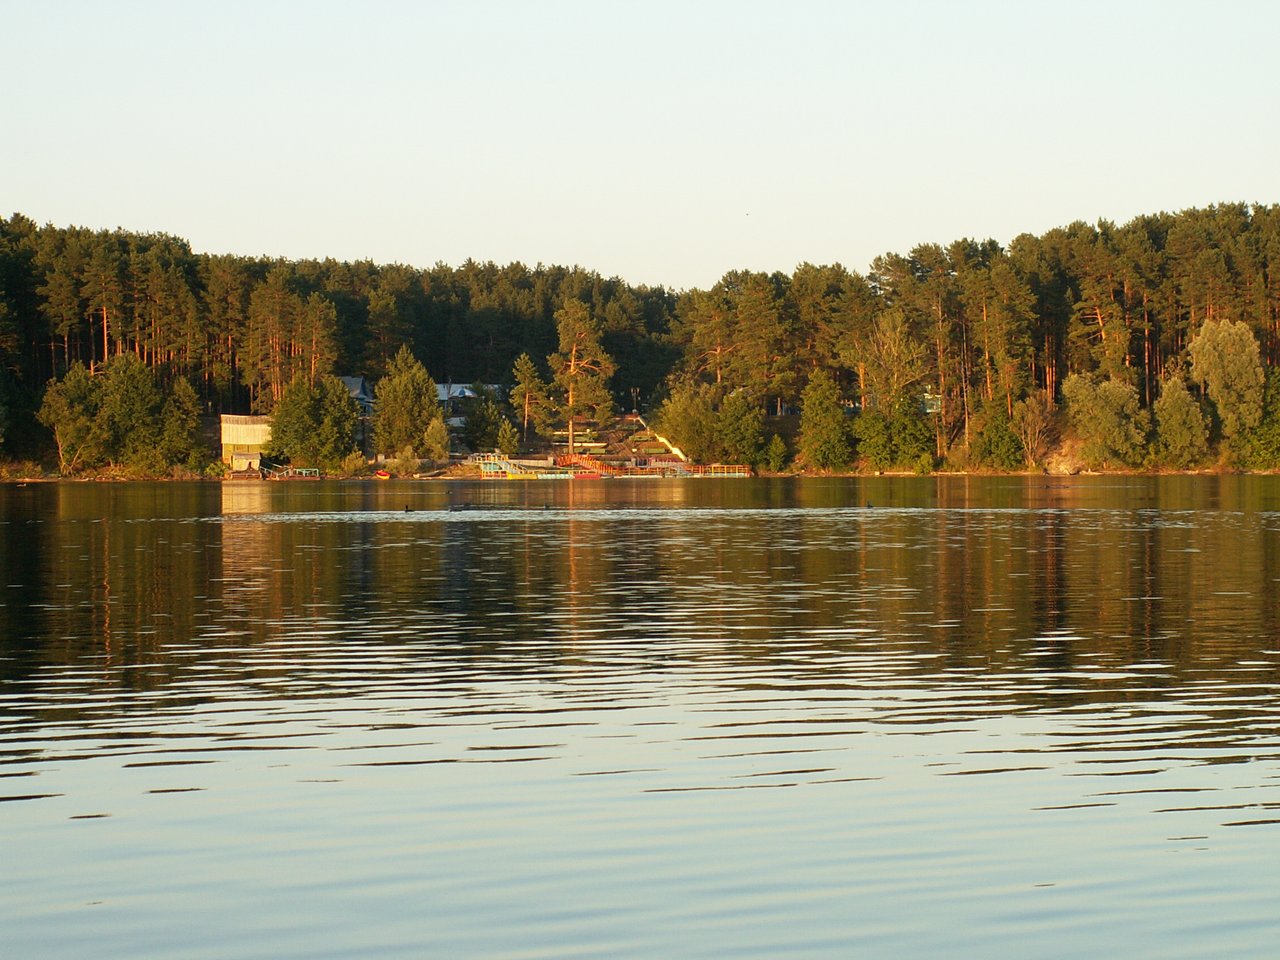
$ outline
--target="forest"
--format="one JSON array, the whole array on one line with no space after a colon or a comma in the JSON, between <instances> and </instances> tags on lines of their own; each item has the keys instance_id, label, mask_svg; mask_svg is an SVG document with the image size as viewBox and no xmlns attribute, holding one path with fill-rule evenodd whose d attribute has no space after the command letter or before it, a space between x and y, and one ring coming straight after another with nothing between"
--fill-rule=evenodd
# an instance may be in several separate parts
<instances>
[{"instance_id":1,"label":"forest","mask_svg":"<svg viewBox=\"0 0 1280 960\"><path fill-rule=\"evenodd\" d=\"M56 422L100 384L148 381L155 429L145 444L152 469L200 460L190 442L192 420L221 413L270 413L303 383L318 397L324 377L360 374L376 385L414 359L436 383L506 385L493 402L492 423L529 440L529 406L539 408L533 432L581 418L571 383L598 387L587 415L638 406L699 457L808 468L1011 469L1037 465L1065 442L1085 467L1180 468L1211 465L1270 469L1280 457L1280 239L1280 207L1234 203L1138 217L1125 224L1079 222L1009 241L962 239L881 255L864 275L839 265L800 264L789 273L734 270L706 290L638 286L582 268L468 261L455 267L197 254L178 236L40 225L20 213L0 222L0 424L6 456L51 459ZM130 423L140 422L124 401L112 416L117 440L99 458L124 461ZM591 346L597 361L567 378L562 368L578 350L565 336Z\"/></svg>"}]
</instances>

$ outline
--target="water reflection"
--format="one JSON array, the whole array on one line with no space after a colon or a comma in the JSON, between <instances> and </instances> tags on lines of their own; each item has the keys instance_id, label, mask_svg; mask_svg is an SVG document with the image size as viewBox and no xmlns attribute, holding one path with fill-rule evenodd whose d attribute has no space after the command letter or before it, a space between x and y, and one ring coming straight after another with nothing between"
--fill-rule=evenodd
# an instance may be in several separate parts
<instances>
[{"instance_id":1,"label":"water reflection","mask_svg":"<svg viewBox=\"0 0 1280 960\"><path fill-rule=\"evenodd\" d=\"M1232 919L1243 923L1237 954L1254 954L1280 931L1256 895L1279 878L1265 848L1280 800L1275 589L1280 486L1267 477L1134 479L963 478L750 482L51 485L0 491L5 598L0 613L0 816L16 811L23 864L45 860L95 889L130 861L95 824L127 830L131 847L170 868L207 832L221 839L195 858L210 872L186 891L159 891L131 872L103 924L159 929L205 902L255 918L260 954L360 951L389 924L411 922L399 952L412 956L430 926L437 953L559 955L575 948L599 954L829 952L833 943L924 955L949 940L978 955L1017 931L1065 936L1035 891L1067 888L1058 909L1103 930L1128 954L1233 953L1213 932ZM22 867L4 892L19 943L38 944L37 916L79 919L87 937L103 934L56 874ZM267 917L303 885L320 904L307 933L282 934ZM612 927L579 916L545 927L557 901L601 902L612 904ZM382 891L362 922L339 926L326 915L364 888ZM300 873L267 881L260 858L293 837ZM1121 923L1118 902L1166 920L1179 937ZM1183 872L1162 859L1174 850L1216 856ZM774 868L746 891L734 881L763 861ZM335 879L321 890L306 885L320 861ZM1206 875L1223 895L1202 907ZM25 913L34 896L64 905ZM1111 876L1129 877L1132 888L1098 887ZM480 924L496 908L510 923Z\"/></svg>"}]
</instances>

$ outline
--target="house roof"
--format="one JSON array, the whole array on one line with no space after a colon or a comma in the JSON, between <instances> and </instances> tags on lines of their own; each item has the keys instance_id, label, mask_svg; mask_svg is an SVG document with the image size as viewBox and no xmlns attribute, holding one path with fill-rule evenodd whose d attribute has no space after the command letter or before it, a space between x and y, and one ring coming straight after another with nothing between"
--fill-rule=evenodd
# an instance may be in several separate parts
<instances>
[{"instance_id":1,"label":"house roof","mask_svg":"<svg viewBox=\"0 0 1280 960\"><path fill-rule=\"evenodd\" d=\"M472 385L460 384L437 384L437 398L441 402L452 399L467 398L474 398L478 396ZM505 389L503 384L483 384L485 388L500 396L504 395Z\"/></svg>"},{"instance_id":2,"label":"house roof","mask_svg":"<svg viewBox=\"0 0 1280 960\"><path fill-rule=\"evenodd\" d=\"M348 389L352 397L359 402L366 404L373 404L373 393L366 380L363 376L342 376L338 377Z\"/></svg>"}]
</instances>

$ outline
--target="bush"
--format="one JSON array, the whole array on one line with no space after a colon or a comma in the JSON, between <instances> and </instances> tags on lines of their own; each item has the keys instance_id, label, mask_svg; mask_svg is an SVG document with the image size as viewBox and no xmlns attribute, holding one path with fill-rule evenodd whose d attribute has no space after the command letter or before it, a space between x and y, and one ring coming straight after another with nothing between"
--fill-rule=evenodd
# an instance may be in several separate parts
<instances>
[{"instance_id":1,"label":"bush","mask_svg":"<svg viewBox=\"0 0 1280 960\"><path fill-rule=\"evenodd\" d=\"M1024 464L1026 458L1023 443L1014 431L1003 403L998 401L985 409L980 428L971 445L970 456L975 463L1002 470L1016 470Z\"/></svg>"},{"instance_id":2,"label":"bush","mask_svg":"<svg viewBox=\"0 0 1280 960\"><path fill-rule=\"evenodd\" d=\"M355 477L364 474L368 468L368 462L364 455L357 451L351 451L342 461L340 467L340 473L344 476Z\"/></svg>"},{"instance_id":3,"label":"bush","mask_svg":"<svg viewBox=\"0 0 1280 960\"><path fill-rule=\"evenodd\" d=\"M421 462L413 446L406 444L398 450L394 459L388 462L387 466L392 473L403 476L410 476L418 472Z\"/></svg>"},{"instance_id":4,"label":"bush","mask_svg":"<svg viewBox=\"0 0 1280 960\"><path fill-rule=\"evenodd\" d=\"M919 471L927 461L925 472L931 472L934 465L932 433L918 405L904 400L890 413L877 409L865 411L854 422L854 433L858 441L858 452L866 462L876 470L904 467Z\"/></svg>"},{"instance_id":5,"label":"bush","mask_svg":"<svg viewBox=\"0 0 1280 960\"><path fill-rule=\"evenodd\" d=\"M768 470L775 473L782 472L786 465L788 453L786 444L781 435L774 433L765 449L763 462Z\"/></svg>"},{"instance_id":6,"label":"bush","mask_svg":"<svg viewBox=\"0 0 1280 960\"><path fill-rule=\"evenodd\" d=\"M895 463L895 453L889 417L881 411L875 409L862 412L854 421L854 433L856 437L858 452L871 467L877 470L889 469Z\"/></svg>"}]
</instances>

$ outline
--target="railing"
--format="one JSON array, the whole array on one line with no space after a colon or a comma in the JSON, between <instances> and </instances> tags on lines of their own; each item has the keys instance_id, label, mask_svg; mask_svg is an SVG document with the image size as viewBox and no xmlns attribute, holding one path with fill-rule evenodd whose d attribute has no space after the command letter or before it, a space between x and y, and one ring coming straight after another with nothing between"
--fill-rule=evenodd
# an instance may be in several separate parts
<instances>
[{"instance_id":1,"label":"railing","mask_svg":"<svg viewBox=\"0 0 1280 960\"><path fill-rule=\"evenodd\" d=\"M263 470L268 480L311 479L319 479L321 475L320 470L315 468L299 468L284 466L285 467L264 468Z\"/></svg>"},{"instance_id":2,"label":"railing","mask_svg":"<svg viewBox=\"0 0 1280 960\"><path fill-rule=\"evenodd\" d=\"M641 477L667 476L682 477L749 477L754 474L749 466L741 464L693 464L681 459L678 451L648 458L631 466L623 466L606 461L590 453L565 454L555 457L555 469L535 468L513 461L504 455L495 453L474 455L469 459L480 468L483 475L497 479L566 479L573 476L602 477L636 476Z\"/></svg>"},{"instance_id":3,"label":"railing","mask_svg":"<svg viewBox=\"0 0 1280 960\"><path fill-rule=\"evenodd\" d=\"M685 464L685 469L695 476L716 477L749 477L753 475L750 466L737 464L713 464L705 465Z\"/></svg>"},{"instance_id":4,"label":"railing","mask_svg":"<svg viewBox=\"0 0 1280 960\"><path fill-rule=\"evenodd\" d=\"M561 467L580 468L584 471L613 476L620 475L626 472L624 468L604 461L590 454L570 454L556 457L556 465Z\"/></svg>"},{"instance_id":5,"label":"railing","mask_svg":"<svg viewBox=\"0 0 1280 960\"><path fill-rule=\"evenodd\" d=\"M471 461L479 466L483 475L494 478L517 479L556 478L556 474L552 474L512 461L503 454L476 454L471 457Z\"/></svg>"}]
</instances>

